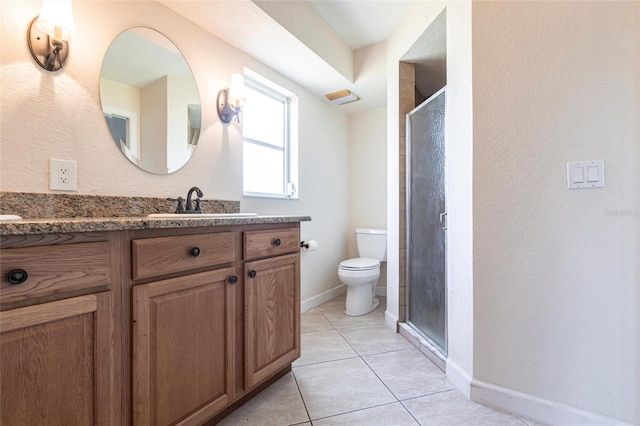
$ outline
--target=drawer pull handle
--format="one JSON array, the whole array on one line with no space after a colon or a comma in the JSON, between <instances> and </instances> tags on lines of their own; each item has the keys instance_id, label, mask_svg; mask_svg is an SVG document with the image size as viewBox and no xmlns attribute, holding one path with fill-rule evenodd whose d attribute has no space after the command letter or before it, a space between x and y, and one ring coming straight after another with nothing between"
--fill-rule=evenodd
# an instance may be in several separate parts
<instances>
[{"instance_id":1,"label":"drawer pull handle","mask_svg":"<svg viewBox=\"0 0 640 426\"><path fill-rule=\"evenodd\" d=\"M23 283L27 280L28 276L28 274L25 270L21 269L14 269L6 274L6 280L8 284L13 285L18 285Z\"/></svg>"},{"instance_id":2,"label":"drawer pull handle","mask_svg":"<svg viewBox=\"0 0 640 426\"><path fill-rule=\"evenodd\" d=\"M279 238L274 241L275 246L279 246L281 245L281 241Z\"/></svg>"},{"instance_id":3,"label":"drawer pull handle","mask_svg":"<svg viewBox=\"0 0 640 426\"><path fill-rule=\"evenodd\" d=\"M191 252L190 252L193 257L197 257L201 252L200 248L199 247L195 247L191 249Z\"/></svg>"},{"instance_id":4,"label":"drawer pull handle","mask_svg":"<svg viewBox=\"0 0 640 426\"><path fill-rule=\"evenodd\" d=\"M233 285L237 284L238 280L238 278L235 274L234 276L231 276L229 280L230 284L235 284Z\"/></svg>"},{"instance_id":5,"label":"drawer pull handle","mask_svg":"<svg viewBox=\"0 0 640 426\"><path fill-rule=\"evenodd\" d=\"M250 270L248 274L250 278L255 278L256 276L256 271L254 270Z\"/></svg>"}]
</instances>

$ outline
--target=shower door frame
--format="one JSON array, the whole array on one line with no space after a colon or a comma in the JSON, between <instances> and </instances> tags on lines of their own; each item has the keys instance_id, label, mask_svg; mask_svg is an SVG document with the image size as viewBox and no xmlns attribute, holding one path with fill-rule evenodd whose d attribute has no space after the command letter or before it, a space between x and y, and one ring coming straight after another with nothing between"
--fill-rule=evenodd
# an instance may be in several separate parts
<instances>
[{"instance_id":1,"label":"shower door frame","mask_svg":"<svg viewBox=\"0 0 640 426\"><path fill-rule=\"evenodd\" d=\"M440 95L445 93L445 122L443 130L444 140L444 153L445 163L443 169L444 194L445 194L444 214L445 220L447 215L446 192L446 85L405 115L405 151L406 155L405 164L406 169L405 174L405 188L406 192L405 207L405 224L406 228L405 241L405 272L406 294L406 323L415 331L424 338L440 353L446 358L448 353L448 267L447 245L447 219L443 229L445 233L444 238L444 298L444 347L442 347L410 321L410 312L411 282L410 278L411 272L410 266L411 236L411 219L410 221L411 210L411 127L409 117L422 107Z\"/></svg>"}]
</instances>

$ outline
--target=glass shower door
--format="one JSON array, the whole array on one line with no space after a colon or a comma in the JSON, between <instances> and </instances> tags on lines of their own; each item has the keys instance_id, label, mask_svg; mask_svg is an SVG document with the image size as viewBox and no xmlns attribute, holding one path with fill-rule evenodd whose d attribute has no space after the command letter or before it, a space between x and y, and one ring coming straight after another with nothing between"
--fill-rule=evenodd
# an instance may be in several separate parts
<instances>
[{"instance_id":1,"label":"glass shower door","mask_svg":"<svg viewBox=\"0 0 640 426\"><path fill-rule=\"evenodd\" d=\"M407 251L408 321L411 326L416 329L433 343L446 355L447 349L446 323L446 251L445 168L444 130L445 116L445 89L443 88L408 114L406 119L407 123Z\"/></svg>"}]
</instances>

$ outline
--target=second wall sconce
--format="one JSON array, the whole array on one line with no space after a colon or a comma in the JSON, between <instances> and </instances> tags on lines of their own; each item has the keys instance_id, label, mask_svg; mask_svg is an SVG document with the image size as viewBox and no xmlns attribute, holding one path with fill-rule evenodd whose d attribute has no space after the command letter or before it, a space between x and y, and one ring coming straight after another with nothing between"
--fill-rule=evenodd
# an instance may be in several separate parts
<instances>
[{"instance_id":1,"label":"second wall sconce","mask_svg":"<svg viewBox=\"0 0 640 426\"><path fill-rule=\"evenodd\" d=\"M28 43L31 54L37 63L43 68L48 71L56 71L63 67L69 52L68 42L75 34L75 23L73 15L72 0L43 0L41 11L39 16L33 19L28 30Z\"/></svg>"},{"instance_id":2,"label":"second wall sconce","mask_svg":"<svg viewBox=\"0 0 640 426\"><path fill-rule=\"evenodd\" d=\"M244 80L242 74L233 74L232 77L231 87L223 89L218 93L217 100L217 110L220 120L225 124L229 124L234 118L239 124L239 115L242 111L242 107L246 101L244 94Z\"/></svg>"}]
</instances>

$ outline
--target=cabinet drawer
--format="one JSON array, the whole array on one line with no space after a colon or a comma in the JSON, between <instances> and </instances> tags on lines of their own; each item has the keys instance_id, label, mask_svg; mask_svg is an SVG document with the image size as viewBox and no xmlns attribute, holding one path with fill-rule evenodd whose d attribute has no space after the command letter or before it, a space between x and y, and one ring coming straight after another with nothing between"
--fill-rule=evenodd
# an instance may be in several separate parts
<instances>
[{"instance_id":1,"label":"cabinet drawer","mask_svg":"<svg viewBox=\"0 0 640 426\"><path fill-rule=\"evenodd\" d=\"M6 249L0 250L0 271L2 279L0 299L3 303L13 302L79 290L95 288L106 289L111 282L110 269L110 242L96 242L94 243L85 243ZM25 281L19 284L9 284L7 275L17 270L23 270L28 274Z\"/></svg>"},{"instance_id":2,"label":"cabinet drawer","mask_svg":"<svg viewBox=\"0 0 640 426\"><path fill-rule=\"evenodd\" d=\"M141 239L132 241L133 267L133 276L134 280L154 277L232 262L236 260L235 240L233 232L216 233Z\"/></svg>"},{"instance_id":3,"label":"cabinet drawer","mask_svg":"<svg viewBox=\"0 0 640 426\"><path fill-rule=\"evenodd\" d=\"M300 251L299 250L300 243L299 238L299 232L297 228L288 228L284 229L265 230L255 231L248 231L244 232L244 259L250 259L273 256Z\"/></svg>"}]
</instances>

